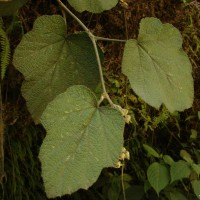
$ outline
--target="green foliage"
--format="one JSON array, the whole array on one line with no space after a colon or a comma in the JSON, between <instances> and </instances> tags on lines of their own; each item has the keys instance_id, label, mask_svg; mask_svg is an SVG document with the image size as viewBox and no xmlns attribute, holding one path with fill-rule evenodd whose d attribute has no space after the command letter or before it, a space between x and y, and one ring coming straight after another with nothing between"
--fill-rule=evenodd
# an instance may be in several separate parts
<instances>
[{"instance_id":1,"label":"green foliage","mask_svg":"<svg viewBox=\"0 0 200 200\"><path fill-rule=\"evenodd\" d=\"M98 0L68 0L68 1L74 9L75 9L79 12L88 11L94 13L100 13L106 10L110 10L112 8L117 4L119 0L110 0L106 1Z\"/></svg>"},{"instance_id":2,"label":"green foliage","mask_svg":"<svg viewBox=\"0 0 200 200\"><path fill-rule=\"evenodd\" d=\"M34 24L33 30L26 34L16 49L15 52L13 61L15 66L25 77L25 82L23 83L22 90L23 95L27 101L27 105L35 121L39 122L41 115L50 101L51 101L59 94L65 91L70 86L74 84L80 84L85 85L94 90L97 86L99 82L99 73L97 63L92 44L86 33L82 32L80 33L67 35L65 22L61 16L56 15L54 16L44 16L37 18Z\"/></svg>"},{"instance_id":3,"label":"green foliage","mask_svg":"<svg viewBox=\"0 0 200 200\"><path fill-rule=\"evenodd\" d=\"M171 166L174 162L173 158L172 157L168 155L164 155L163 158L164 162L169 165Z\"/></svg>"},{"instance_id":4,"label":"green foliage","mask_svg":"<svg viewBox=\"0 0 200 200\"><path fill-rule=\"evenodd\" d=\"M200 169L200 165L194 163L189 160L183 161L185 160L180 160L176 162L168 155L164 155L161 160L161 156L156 157L160 159L160 162L153 162L148 168L147 173L147 177L150 184L155 190L158 195L163 188L165 194L169 200L173 199L181 199L182 195L184 194L180 193L172 188L171 188L170 184L174 183L176 181L183 181L183 179L189 179L191 183L195 192L195 193L198 198L198 195L196 191L199 186L198 180ZM148 146L147 151L153 152L155 151L152 147L149 151L149 147L150 146L146 145ZM181 153L186 151L181 150ZM194 183L195 185L194 187L193 185ZM193 179L190 178L193 177Z\"/></svg>"},{"instance_id":5,"label":"green foliage","mask_svg":"<svg viewBox=\"0 0 200 200\"><path fill-rule=\"evenodd\" d=\"M40 154L39 156L42 163L42 174L44 181L46 192L49 197L61 196L65 194L70 194L81 188L87 189L90 186L96 181L103 167L111 167L117 162L123 145L123 141L124 121L119 111L108 107L98 107L96 98L90 90L84 86L72 86L65 92L56 97L47 107L42 116L42 123L47 131L47 135L41 147Z\"/></svg>"},{"instance_id":6,"label":"green foliage","mask_svg":"<svg viewBox=\"0 0 200 200\"><path fill-rule=\"evenodd\" d=\"M144 148L148 153L149 154L157 158L161 157L160 156L155 150L148 145L144 144L143 145Z\"/></svg>"},{"instance_id":7,"label":"green foliage","mask_svg":"<svg viewBox=\"0 0 200 200\"><path fill-rule=\"evenodd\" d=\"M193 81L191 73L191 65L187 56L181 48L182 44L181 36L178 30L170 24L162 24L157 18L146 18L141 20L138 40L134 40L132 39L127 41L124 52L122 66L122 72L127 75L134 90L143 100L158 109L163 102L170 112L178 111L182 111L187 108L191 107L193 100Z\"/></svg>"},{"instance_id":8,"label":"green foliage","mask_svg":"<svg viewBox=\"0 0 200 200\"><path fill-rule=\"evenodd\" d=\"M199 178L200 172L200 164L197 164L193 163L192 162L191 167L197 175Z\"/></svg>"},{"instance_id":9,"label":"green foliage","mask_svg":"<svg viewBox=\"0 0 200 200\"><path fill-rule=\"evenodd\" d=\"M0 46L1 50L0 54L1 74L1 79L3 79L5 75L7 67L9 63L10 59L10 45L6 32L4 31L3 22L2 18L0 18Z\"/></svg>"},{"instance_id":10,"label":"green foliage","mask_svg":"<svg viewBox=\"0 0 200 200\"><path fill-rule=\"evenodd\" d=\"M107 192L107 195L104 196L108 198L108 199L117 200L122 196L122 184L121 186L122 178L123 178L125 189L129 187L130 186L129 183L132 179L130 175L126 174L121 174L120 176L115 173L114 174L111 178L110 183L110 184L109 188Z\"/></svg>"},{"instance_id":11,"label":"green foliage","mask_svg":"<svg viewBox=\"0 0 200 200\"><path fill-rule=\"evenodd\" d=\"M174 190L167 192L166 195L167 196L169 200L188 200L183 194L178 191Z\"/></svg>"},{"instance_id":12,"label":"green foliage","mask_svg":"<svg viewBox=\"0 0 200 200\"><path fill-rule=\"evenodd\" d=\"M182 160L177 161L179 162L173 162L170 169L171 178L171 182L172 182L176 180L180 180L184 178L189 178L189 174L190 175L192 171L190 167L190 164Z\"/></svg>"},{"instance_id":13,"label":"green foliage","mask_svg":"<svg viewBox=\"0 0 200 200\"><path fill-rule=\"evenodd\" d=\"M169 175L169 168L165 165L157 162L153 162L149 167L147 171L147 176L149 181L151 185L155 190L157 193L158 195L159 193L159 192L167 186L170 180Z\"/></svg>"},{"instance_id":14,"label":"green foliage","mask_svg":"<svg viewBox=\"0 0 200 200\"><path fill-rule=\"evenodd\" d=\"M3 16L12 15L21 7L28 1L26 0L10 0L6 1L0 1L0 16Z\"/></svg>"},{"instance_id":15,"label":"green foliage","mask_svg":"<svg viewBox=\"0 0 200 200\"><path fill-rule=\"evenodd\" d=\"M200 198L200 180L194 180L190 183L192 183L192 185L194 192L198 198L199 200Z\"/></svg>"},{"instance_id":16,"label":"green foliage","mask_svg":"<svg viewBox=\"0 0 200 200\"><path fill-rule=\"evenodd\" d=\"M128 121L125 144L131 148L131 161L127 163L121 158L122 173L120 177L115 171L108 179L109 185L105 185L98 188L94 194L89 192L88 199L115 199L122 199L125 191L131 195L133 189L141 192L133 197L138 200L144 196L144 192L141 186L131 185L132 175L140 182L144 182L147 174L145 189L146 195L151 192L170 199L185 197L181 192L172 190L172 184L176 185L179 180L186 179L193 185L194 193L198 195L199 164L195 163L185 152L181 154L183 159L176 162L167 153L163 156L159 147L153 148L155 133L152 137L152 146L145 144L150 132L154 133L159 129L168 130L167 122L175 118L170 112L183 110L192 106L193 97L193 80L191 74L191 65L187 56L182 49L182 40L179 31L170 24L162 24L158 18L146 18L141 21L138 40L132 39L126 41L122 65L122 72L129 78L130 84L128 86L128 79L124 76L117 79L118 74L109 79L115 87L112 92L118 94L117 98L109 96L105 86L102 68L102 51L96 47L96 40L110 40L95 36L67 7L58 0L59 5L72 16L86 32L67 34L65 19L58 15L38 17L34 23L33 30L24 35L14 54L14 65L24 76L24 80L22 87L22 92L27 102L28 109L36 122L41 122L48 133L41 146L39 157L42 165L42 175L47 196L51 198L73 193L81 188L87 189L97 180L103 168L116 166L123 144L124 118ZM117 4L118 0L101 1L81 0L68 1L78 12L87 11L98 13L110 9ZM126 164L132 167L131 176L122 174ZM92 91L98 91L99 85L101 79L102 92L99 100ZM144 148L150 156L141 160L144 152ZM179 141L178 137L169 130L170 136ZM76 193L74 199L81 199L80 193ZM163 104L162 109L156 110L150 107L146 103L158 109ZM131 87L140 96L138 97L131 91ZM191 183L190 176L197 181ZM103 198L97 191L102 190ZM152 186L156 192L148 189ZM139 114L139 122L135 121ZM127 86L121 87L121 82ZM100 184L105 184L103 179ZM121 105L126 108L122 110Z\"/></svg>"},{"instance_id":17,"label":"green foliage","mask_svg":"<svg viewBox=\"0 0 200 200\"><path fill-rule=\"evenodd\" d=\"M193 161L190 154L185 150L183 148L180 152L180 156L186 161L189 163L193 163Z\"/></svg>"},{"instance_id":18,"label":"green foliage","mask_svg":"<svg viewBox=\"0 0 200 200\"><path fill-rule=\"evenodd\" d=\"M165 106L163 106L161 111L160 111L158 116L154 116L152 123L152 125L150 126L155 127L162 126L163 124L165 125L167 121L171 116L169 111L168 110Z\"/></svg>"}]
</instances>

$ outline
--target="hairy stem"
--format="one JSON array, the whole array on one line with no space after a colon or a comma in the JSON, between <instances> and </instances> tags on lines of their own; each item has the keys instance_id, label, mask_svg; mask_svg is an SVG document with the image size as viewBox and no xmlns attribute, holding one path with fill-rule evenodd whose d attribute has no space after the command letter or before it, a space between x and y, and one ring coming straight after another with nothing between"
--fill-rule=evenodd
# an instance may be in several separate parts
<instances>
[{"instance_id":1,"label":"hairy stem","mask_svg":"<svg viewBox=\"0 0 200 200\"><path fill-rule=\"evenodd\" d=\"M123 179L124 173L124 161L121 169L121 182L123 194L123 199L126 200L126 196L124 182L124 177Z\"/></svg>"},{"instance_id":2,"label":"hairy stem","mask_svg":"<svg viewBox=\"0 0 200 200\"><path fill-rule=\"evenodd\" d=\"M89 35L93 44L93 45L95 52L97 61L99 68L100 77L102 85L103 93L104 98L106 98L111 106L114 107L115 107L114 104L110 98L106 90L105 83L103 76L102 68L100 59L97 46L96 42L95 37L92 33L89 33Z\"/></svg>"},{"instance_id":3,"label":"hairy stem","mask_svg":"<svg viewBox=\"0 0 200 200\"><path fill-rule=\"evenodd\" d=\"M61 0L57 0L57 1L62 9L64 10L74 18L82 28L86 31L92 42L94 49L96 57L99 70L100 76L103 92L102 96L108 100L109 104L113 107L115 107L115 105L110 98L106 90L105 83L103 75L102 67L100 59L96 42L96 40L100 40L115 41L124 42L123 40L111 39L105 38L94 36L90 30L85 26L79 18L75 15L63 4Z\"/></svg>"},{"instance_id":4,"label":"hairy stem","mask_svg":"<svg viewBox=\"0 0 200 200\"><path fill-rule=\"evenodd\" d=\"M95 39L98 40L106 41L110 41L113 42L111 41L116 42L125 42L128 40L114 39L107 38L96 36L95 35Z\"/></svg>"},{"instance_id":5,"label":"hairy stem","mask_svg":"<svg viewBox=\"0 0 200 200\"><path fill-rule=\"evenodd\" d=\"M66 4L63 4L61 0L57 0L57 1L62 9L64 10L73 17L84 30L88 33L91 31L82 23L82 21L77 17L75 17L77 16L73 14L65 5Z\"/></svg>"}]
</instances>

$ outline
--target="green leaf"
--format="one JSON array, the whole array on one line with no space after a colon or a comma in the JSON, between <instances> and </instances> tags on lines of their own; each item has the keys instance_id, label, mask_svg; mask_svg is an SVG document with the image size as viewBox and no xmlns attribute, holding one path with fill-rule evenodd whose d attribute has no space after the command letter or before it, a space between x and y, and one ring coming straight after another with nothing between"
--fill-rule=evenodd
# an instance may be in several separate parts
<instances>
[{"instance_id":1,"label":"green leaf","mask_svg":"<svg viewBox=\"0 0 200 200\"><path fill-rule=\"evenodd\" d=\"M169 165L171 166L174 161L172 157L168 155L164 155L163 158L164 162Z\"/></svg>"},{"instance_id":2,"label":"green leaf","mask_svg":"<svg viewBox=\"0 0 200 200\"><path fill-rule=\"evenodd\" d=\"M159 192L167 186L170 180L170 176L168 167L165 165L161 164L157 162L153 162L149 167L147 171L147 175L149 182L153 188L154 188L157 193L158 195L159 193Z\"/></svg>"},{"instance_id":3,"label":"green leaf","mask_svg":"<svg viewBox=\"0 0 200 200\"><path fill-rule=\"evenodd\" d=\"M162 24L159 19L153 18L146 18L141 20L138 40L131 39L126 42L123 58L122 67L122 71L129 79L131 86L137 95L138 95L148 104L158 109L163 102L170 112L178 111L182 111L187 108L191 107L194 94L192 72L192 67L188 57L182 49L182 40L181 35L177 29L170 24Z\"/></svg>"},{"instance_id":4,"label":"green leaf","mask_svg":"<svg viewBox=\"0 0 200 200\"><path fill-rule=\"evenodd\" d=\"M200 164L198 164L192 163L191 166L194 171L195 171L198 176L200 175Z\"/></svg>"},{"instance_id":5,"label":"green leaf","mask_svg":"<svg viewBox=\"0 0 200 200\"><path fill-rule=\"evenodd\" d=\"M147 153L157 158L159 158L160 157L158 153L151 147L149 145L143 144L144 149L148 152Z\"/></svg>"},{"instance_id":6,"label":"green leaf","mask_svg":"<svg viewBox=\"0 0 200 200\"><path fill-rule=\"evenodd\" d=\"M194 192L198 199L200 199L200 180L195 180L191 181L191 182Z\"/></svg>"},{"instance_id":7,"label":"green leaf","mask_svg":"<svg viewBox=\"0 0 200 200\"><path fill-rule=\"evenodd\" d=\"M97 62L92 43L87 34L83 32L76 34L66 35L66 26L62 17L58 15L52 16L44 16L37 18L34 24L33 30L26 34L16 49L14 56L14 66L24 75L25 79L22 88L23 97L27 100L27 105L29 110L36 122L39 120L48 103L54 99L59 94L65 91L70 86L76 84L85 85L91 89L95 89L99 82L99 74Z\"/></svg>"},{"instance_id":8,"label":"green leaf","mask_svg":"<svg viewBox=\"0 0 200 200\"><path fill-rule=\"evenodd\" d=\"M0 1L0 16L5 16L14 14L15 12L27 2L27 0L11 0L7 1Z\"/></svg>"},{"instance_id":9,"label":"green leaf","mask_svg":"<svg viewBox=\"0 0 200 200\"><path fill-rule=\"evenodd\" d=\"M198 114L198 118L200 121L200 111L198 111L197 116Z\"/></svg>"},{"instance_id":10,"label":"green leaf","mask_svg":"<svg viewBox=\"0 0 200 200\"><path fill-rule=\"evenodd\" d=\"M73 8L79 12L88 11L94 13L100 13L106 10L110 10L112 8L116 6L119 0L109 0L105 1L99 0L68 0L68 1Z\"/></svg>"},{"instance_id":11,"label":"green leaf","mask_svg":"<svg viewBox=\"0 0 200 200\"><path fill-rule=\"evenodd\" d=\"M121 180L123 176L123 181L126 182L130 182L133 178L128 174L124 173L120 175L120 180Z\"/></svg>"},{"instance_id":12,"label":"green leaf","mask_svg":"<svg viewBox=\"0 0 200 200\"><path fill-rule=\"evenodd\" d=\"M189 163L193 163L194 162L191 157L191 156L186 150L182 149L180 152L180 156L186 161Z\"/></svg>"},{"instance_id":13,"label":"green leaf","mask_svg":"<svg viewBox=\"0 0 200 200\"><path fill-rule=\"evenodd\" d=\"M111 167L117 162L123 145L123 134L125 122L119 111L108 107L98 107L96 98L90 90L84 86L72 86L65 92L57 96L47 107L41 118L42 123L47 131L47 135L42 144L39 155L42 165L42 176L44 180L45 190L49 198L72 193L81 188L87 189L90 186L96 181L103 167Z\"/></svg>"},{"instance_id":14,"label":"green leaf","mask_svg":"<svg viewBox=\"0 0 200 200\"><path fill-rule=\"evenodd\" d=\"M190 139L194 140L197 139L198 133L195 129L191 129L191 132Z\"/></svg>"},{"instance_id":15,"label":"green leaf","mask_svg":"<svg viewBox=\"0 0 200 200\"><path fill-rule=\"evenodd\" d=\"M169 200L187 200L187 198L181 193L178 191L174 190L172 191L166 192L166 196L167 196Z\"/></svg>"},{"instance_id":16,"label":"green leaf","mask_svg":"<svg viewBox=\"0 0 200 200\"><path fill-rule=\"evenodd\" d=\"M184 178L188 178L190 174L192 171L190 167L190 164L189 163L182 160L180 160L177 162L172 163L170 170L171 178L171 182L178 180L180 180Z\"/></svg>"}]
</instances>

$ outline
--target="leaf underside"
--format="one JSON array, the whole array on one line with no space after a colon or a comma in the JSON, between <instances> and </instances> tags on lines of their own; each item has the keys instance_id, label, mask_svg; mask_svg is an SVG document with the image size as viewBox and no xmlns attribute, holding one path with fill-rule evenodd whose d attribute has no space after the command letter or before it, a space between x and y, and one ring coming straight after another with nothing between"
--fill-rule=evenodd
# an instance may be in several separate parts
<instances>
[{"instance_id":1,"label":"leaf underside","mask_svg":"<svg viewBox=\"0 0 200 200\"><path fill-rule=\"evenodd\" d=\"M116 6L119 0L110 0L106 1L98 0L68 0L68 1L73 8L79 12L88 11L94 13L100 13L106 10L110 10L112 8Z\"/></svg>"},{"instance_id":2,"label":"leaf underside","mask_svg":"<svg viewBox=\"0 0 200 200\"><path fill-rule=\"evenodd\" d=\"M162 24L159 19L153 18L146 18L141 20L138 40L131 39L126 42L123 58L122 67L122 72L128 76L131 86L135 92L139 96L150 105L158 109L163 102L170 112L178 111L182 111L187 108L191 107L193 101L194 91L193 87L192 68L188 57L182 49L182 40L181 35L177 29L170 24Z\"/></svg>"},{"instance_id":3,"label":"leaf underside","mask_svg":"<svg viewBox=\"0 0 200 200\"><path fill-rule=\"evenodd\" d=\"M84 86L72 86L65 92L57 96L47 107L42 116L41 120L43 125L47 131L47 135L42 144L39 155L42 165L42 175L44 182L46 194L51 197L61 196L65 194L70 194L81 188L87 189L89 187L96 181L101 171L105 167L111 167L117 162L123 145L123 141L124 121L120 112L112 108L106 107L97 107L97 101L95 96L89 89Z\"/></svg>"},{"instance_id":4,"label":"leaf underside","mask_svg":"<svg viewBox=\"0 0 200 200\"><path fill-rule=\"evenodd\" d=\"M14 55L14 66L24 75L25 79L23 83L22 90L23 95L27 102L27 106L35 121L39 122L40 118L48 103L54 99L59 94L65 91L69 86L77 84L85 85L93 90L96 88L99 82L99 74L97 62L92 43L86 33L84 32L76 34L66 35L66 26L62 17L58 15L52 16L44 16L37 18L34 24L33 30L26 34L16 49ZM104 54L99 50L101 57Z\"/></svg>"}]
</instances>

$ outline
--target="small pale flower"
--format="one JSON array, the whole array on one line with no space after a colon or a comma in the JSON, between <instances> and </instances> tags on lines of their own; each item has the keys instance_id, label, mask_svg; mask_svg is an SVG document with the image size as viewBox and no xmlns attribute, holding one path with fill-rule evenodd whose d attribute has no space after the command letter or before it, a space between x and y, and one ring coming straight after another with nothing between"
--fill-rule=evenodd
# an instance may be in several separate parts
<instances>
[{"instance_id":1,"label":"small pale flower","mask_svg":"<svg viewBox=\"0 0 200 200\"><path fill-rule=\"evenodd\" d=\"M123 165L119 160L115 165L114 167L117 168L119 168L123 166Z\"/></svg>"}]
</instances>

